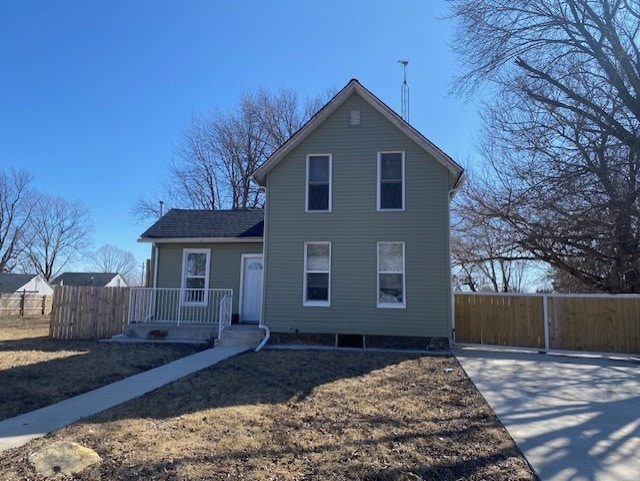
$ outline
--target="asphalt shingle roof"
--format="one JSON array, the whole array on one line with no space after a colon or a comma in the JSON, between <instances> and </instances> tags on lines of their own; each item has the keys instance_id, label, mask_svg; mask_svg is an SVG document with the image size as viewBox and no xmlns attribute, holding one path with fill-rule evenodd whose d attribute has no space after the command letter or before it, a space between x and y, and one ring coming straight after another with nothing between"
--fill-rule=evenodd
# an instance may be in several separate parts
<instances>
[{"instance_id":1,"label":"asphalt shingle roof","mask_svg":"<svg viewBox=\"0 0 640 481\"><path fill-rule=\"evenodd\" d=\"M85 272L65 272L56 277L51 282L52 285L59 285L62 280L63 285L74 286L93 286L102 287L109 283L118 273Z\"/></svg>"},{"instance_id":2,"label":"asphalt shingle roof","mask_svg":"<svg viewBox=\"0 0 640 481\"><path fill-rule=\"evenodd\" d=\"M161 218L141 235L141 239L202 238L236 238L263 237L264 221L264 209L223 210L200 210L172 209Z\"/></svg>"},{"instance_id":3,"label":"asphalt shingle roof","mask_svg":"<svg viewBox=\"0 0 640 481\"><path fill-rule=\"evenodd\" d=\"M20 288L26 284L37 275L33 274L0 274L0 293L13 293Z\"/></svg>"}]
</instances>

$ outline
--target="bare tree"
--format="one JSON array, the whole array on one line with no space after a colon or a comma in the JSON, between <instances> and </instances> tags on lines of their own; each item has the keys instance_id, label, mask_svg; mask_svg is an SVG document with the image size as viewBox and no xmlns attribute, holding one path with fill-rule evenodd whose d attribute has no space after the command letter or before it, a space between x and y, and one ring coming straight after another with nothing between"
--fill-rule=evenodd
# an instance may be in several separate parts
<instances>
[{"instance_id":1,"label":"bare tree","mask_svg":"<svg viewBox=\"0 0 640 481\"><path fill-rule=\"evenodd\" d=\"M292 135L325 103L330 91L301 103L293 90L284 88L274 94L262 87L243 95L237 105L229 109L217 109L207 115L194 115L186 124L180 138L173 148L173 155L167 167L167 175L159 193L151 197L137 199L131 211L139 220L157 216L159 203L162 198L169 207L208 209L261 207L263 200L262 194L250 180L251 174L279 147Z\"/></svg>"},{"instance_id":2,"label":"bare tree","mask_svg":"<svg viewBox=\"0 0 640 481\"><path fill-rule=\"evenodd\" d=\"M25 267L41 275L48 281L61 271L68 263L78 258L88 247L91 233L93 229L88 209L79 201L68 201L58 196L46 194L38 194L28 225L29 242L26 251Z\"/></svg>"},{"instance_id":3,"label":"bare tree","mask_svg":"<svg viewBox=\"0 0 640 481\"><path fill-rule=\"evenodd\" d=\"M483 210L477 208L476 199L484 197L484 193L478 191L478 186L469 179L452 203L452 232L451 247L454 284L457 290L507 292L521 292L524 288L524 280L527 263L532 260L533 256L523 251L515 241L509 224L498 218L487 218Z\"/></svg>"},{"instance_id":4,"label":"bare tree","mask_svg":"<svg viewBox=\"0 0 640 481\"><path fill-rule=\"evenodd\" d=\"M488 82L496 94L483 107L485 137L482 143L484 159L493 167L493 176L482 185L483 196L474 199L487 222L500 222L508 225L518 246L555 268L598 290L610 292L640 292L640 183L640 51L636 42L640 31L640 4L621 0L451 0L453 18L459 22L454 47L463 62L464 73L457 81L455 91L469 93Z\"/></svg>"},{"instance_id":5,"label":"bare tree","mask_svg":"<svg viewBox=\"0 0 640 481\"><path fill-rule=\"evenodd\" d=\"M135 285L139 284L140 272L139 267L133 254L129 251L123 250L111 244L107 244L102 246L96 250L87 254L87 268L90 270L95 270L99 272L112 273L119 273L124 278L128 285Z\"/></svg>"},{"instance_id":6,"label":"bare tree","mask_svg":"<svg viewBox=\"0 0 640 481\"><path fill-rule=\"evenodd\" d=\"M33 177L30 173L23 170L10 169L6 172L0 170L0 273L11 273L18 264L20 257L25 247L25 227L29 220L33 206L33 192L30 187Z\"/></svg>"}]
</instances>

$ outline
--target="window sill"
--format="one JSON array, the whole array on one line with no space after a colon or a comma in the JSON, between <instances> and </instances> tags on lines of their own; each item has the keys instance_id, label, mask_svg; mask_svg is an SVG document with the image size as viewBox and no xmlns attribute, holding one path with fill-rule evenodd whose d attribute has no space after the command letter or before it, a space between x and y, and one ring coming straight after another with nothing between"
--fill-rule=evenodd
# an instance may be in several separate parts
<instances>
[{"instance_id":1,"label":"window sill","mask_svg":"<svg viewBox=\"0 0 640 481\"><path fill-rule=\"evenodd\" d=\"M405 303L399 304L401 303L378 303L376 308L389 309L406 309L406 305Z\"/></svg>"},{"instance_id":2,"label":"window sill","mask_svg":"<svg viewBox=\"0 0 640 481\"><path fill-rule=\"evenodd\" d=\"M389 208L381 209L383 208L378 208L377 211L380 212L403 212L406 210L403 208Z\"/></svg>"},{"instance_id":3,"label":"window sill","mask_svg":"<svg viewBox=\"0 0 640 481\"><path fill-rule=\"evenodd\" d=\"M326 301L305 301L307 302L303 302L303 306L306 307L330 307L330 302Z\"/></svg>"}]
</instances>

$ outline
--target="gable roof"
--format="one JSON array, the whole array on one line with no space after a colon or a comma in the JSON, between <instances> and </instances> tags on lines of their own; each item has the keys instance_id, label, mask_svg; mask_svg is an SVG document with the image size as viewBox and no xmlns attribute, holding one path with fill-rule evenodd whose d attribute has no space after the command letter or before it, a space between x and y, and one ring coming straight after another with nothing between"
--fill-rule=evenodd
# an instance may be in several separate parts
<instances>
[{"instance_id":1,"label":"gable roof","mask_svg":"<svg viewBox=\"0 0 640 481\"><path fill-rule=\"evenodd\" d=\"M303 141L342 104L355 93L364 99L371 106L448 170L450 179L449 184L452 190L459 186L464 169L445 153L431 142L367 89L357 80L357 79L353 79L326 104L304 125L294 134L277 150L253 173L252 178L258 185L265 186L266 176L281 160Z\"/></svg>"},{"instance_id":2,"label":"gable roof","mask_svg":"<svg viewBox=\"0 0 640 481\"><path fill-rule=\"evenodd\" d=\"M162 241L166 242L191 241L250 240L262 239L264 226L264 209L218 210L205 210L171 209L140 236L139 242L149 242Z\"/></svg>"},{"instance_id":3,"label":"gable roof","mask_svg":"<svg viewBox=\"0 0 640 481\"><path fill-rule=\"evenodd\" d=\"M91 286L104 287L118 275L118 273L86 272L65 272L53 279L52 284L58 286L62 280L63 285L72 286Z\"/></svg>"},{"instance_id":4,"label":"gable roof","mask_svg":"<svg viewBox=\"0 0 640 481\"><path fill-rule=\"evenodd\" d=\"M35 274L0 274L0 293L14 293L38 275Z\"/></svg>"}]
</instances>

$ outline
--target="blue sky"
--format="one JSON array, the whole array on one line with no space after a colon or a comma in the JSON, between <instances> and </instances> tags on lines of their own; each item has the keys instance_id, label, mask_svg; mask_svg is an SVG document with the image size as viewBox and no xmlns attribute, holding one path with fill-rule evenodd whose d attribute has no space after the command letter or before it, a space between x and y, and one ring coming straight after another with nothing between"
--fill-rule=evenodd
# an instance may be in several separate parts
<instances>
[{"instance_id":1,"label":"blue sky","mask_svg":"<svg viewBox=\"0 0 640 481\"><path fill-rule=\"evenodd\" d=\"M140 263L149 255L149 246L135 242L147 225L136 224L129 211L137 196L157 190L172 148L190 114L235 104L242 93L260 84L271 90L291 86L301 97L318 95L330 88L341 88L354 77L391 107L399 112L402 69L397 60L409 59L410 122L428 138L465 166L473 155L472 142L479 124L474 104L446 95L457 65L447 43L451 39L452 23L441 19L446 13L446 3L440 0L364 1L182 1L60 1L4 0L0 17L0 169L19 167L33 172L38 190L81 200L90 208L95 226L94 247L109 243L133 252Z\"/></svg>"}]
</instances>

